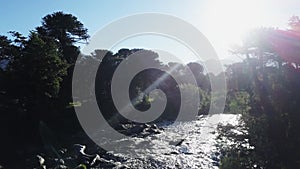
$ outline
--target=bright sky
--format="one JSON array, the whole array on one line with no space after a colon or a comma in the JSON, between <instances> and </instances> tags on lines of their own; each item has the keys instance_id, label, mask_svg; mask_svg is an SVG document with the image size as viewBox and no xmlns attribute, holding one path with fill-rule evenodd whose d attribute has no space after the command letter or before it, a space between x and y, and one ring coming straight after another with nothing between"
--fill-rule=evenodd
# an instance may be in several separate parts
<instances>
[{"instance_id":1,"label":"bright sky","mask_svg":"<svg viewBox=\"0 0 300 169\"><path fill-rule=\"evenodd\" d=\"M89 33L92 35L98 30L109 23L122 17L137 13L150 12L158 12L173 15L185 20L198 28L209 40L215 48L218 54L222 59L229 60L237 60L234 57L229 55L227 51L231 43L238 43L242 34L251 28L263 26L270 26L282 28L286 27L289 17L293 15L300 15L300 1L294 0L288 0L284 1L280 0L191 0L187 1L171 0L153 0L149 1L131 0L126 1L122 0L113 0L104 2L99 0L83 1L69 1L65 0L49 1L36 1L30 0L22 1L10 0L12 1L1 2L0 18L2 22L0 29L0 34L8 35L5 33L11 30L18 31L26 35L31 30L40 25L41 18L47 14L51 14L55 11L62 11L75 15L89 29ZM127 47L150 47L143 43L136 44L138 42L144 42L148 37L140 38L140 40L129 40L119 45Z\"/></svg>"}]
</instances>

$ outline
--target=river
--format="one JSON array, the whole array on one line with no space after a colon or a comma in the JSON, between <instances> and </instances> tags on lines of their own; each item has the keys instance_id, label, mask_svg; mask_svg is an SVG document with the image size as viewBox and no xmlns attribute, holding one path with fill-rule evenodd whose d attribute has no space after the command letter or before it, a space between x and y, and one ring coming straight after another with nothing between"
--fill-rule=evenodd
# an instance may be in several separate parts
<instances>
[{"instance_id":1,"label":"river","mask_svg":"<svg viewBox=\"0 0 300 169\"><path fill-rule=\"evenodd\" d=\"M220 154L217 145L218 141L217 139L218 133L216 129L219 123L226 124L238 125L239 115L225 114L215 114L208 116L201 116L196 120L188 122L177 122L170 125L165 124L161 126L164 130L159 134L155 134L144 138L134 137L128 137L121 140L115 140L109 144L120 143L126 143L126 148L131 150L126 153L110 152L115 155L127 159L126 161L122 162L122 166L126 166L129 168L190 168L197 169L201 168L206 169L217 169L220 161ZM125 147L116 147L116 149L121 149ZM118 164L117 166L114 168L118 168Z\"/></svg>"}]
</instances>

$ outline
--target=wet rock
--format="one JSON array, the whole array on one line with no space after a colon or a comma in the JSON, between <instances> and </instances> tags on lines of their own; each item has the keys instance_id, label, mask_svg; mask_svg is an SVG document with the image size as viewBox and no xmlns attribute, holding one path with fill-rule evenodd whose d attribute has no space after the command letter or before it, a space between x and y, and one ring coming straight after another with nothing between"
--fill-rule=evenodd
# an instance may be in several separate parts
<instances>
[{"instance_id":1,"label":"wet rock","mask_svg":"<svg viewBox=\"0 0 300 169\"><path fill-rule=\"evenodd\" d=\"M161 132L158 128L154 127L148 127L150 128L146 128L142 131L145 132L152 134L160 134Z\"/></svg>"},{"instance_id":2,"label":"wet rock","mask_svg":"<svg viewBox=\"0 0 300 169\"><path fill-rule=\"evenodd\" d=\"M181 140L173 141L169 142L170 145L179 146L186 140L184 139L179 139Z\"/></svg>"},{"instance_id":3,"label":"wet rock","mask_svg":"<svg viewBox=\"0 0 300 169\"><path fill-rule=\"evenodd\" d=\"M121 157L119 157L107 152L108 153L101 154L101 157L107 159L108 159L119 162L124 162L127 160Z\"/></svg>"},{"instance_id":4,"label":"wet rock","mask_svg":"<svg viewBox=\"0 0 300 169\"><path fill-rule=\"evenodd\" d=\"M129 169L131 168L126 165L121 165L123 166L118 167L118 169Z\"/></svg>"},{"instance_id":5,"label":"wet rock","mask_svg":"<svg viewBox=\"0 0 300 169\"><path fill-rule=\"evenodd\" d=\"M74 150L75 154L74 152L75 157L80 163L87 164L91 166L97 165L101 160L99 159L101 159L99 155L97 154L92 155L88 154L85 153L86 147L85 145L75 144L74 146Z\"/></svg>"},{"instance_id":6,"label":"wet rock","mask_svg":"<svg viewBox=\"0 0 300 169\"><path fill-rule=\"evenodd\" d=\"M65 149L57 150L59 156L52 157L48 157L44 154L39 154L44 160L44 162L40 163L37 156L31 155L30 162L35 165L26 166L25 168L39 168L40 164L44 164L48 168L74 168L80 169L95 168L114 168L118 169L137 168L147 168L151 169L162 168L204 168L213 169L218 168L222 154L224 153L212 140L216 138L216 134L208 131L209 139L200 137L200 132L194 132L199 131L203 128L197 120L192 122L175 124L172 126L166 126L164 131L154 124L124 124L118 129L122 130L132 137L127 137L125 141L139 146L148 145L147 143L152 146L135 152L139 155L140 153L141 156L132 156L125 154L113 154L113 151L107 152L97 146L93 143L86 141L86 137L78 141L82 144L76 144L70 149ZM138 138L133 137L147 137L146 139ZM154 135L159 133L159 135Z\"/></svg>"},{"instance_id":7,"label":"wet rock","mask_svg":"<svg viewBox=\"0 0 300 169\"><path fill-rule=\"evenodd\" d=\"M156 124L150 124L152 125L146 124L145 125L142 133L139 134L143 137L146 137L150 135L156 134L160 134L162 131L161 127L160 129Z\"/></svg>"},{"instance_id":8,"label":"wet rock","mask_svg":"<svg viewBox=\"0 0 300 169\"><path fill-rule=\"evenodd\" d=\"M144 138L145 137L155 134L160 134L162 130L162 128L160 128L155 124L122 124L121 127L120 132L121 132L129 136L138 137Z\"/></svg>"},{"instance_id":9,"label":"wet rock","mask_svg":"<svg viewBox=\"0 0 300 169\"><path fill-rule=\"evenodd\" d=\"M75 155L76 160L77 158L78 163L83 164L89 167L94 167L111 168L117 166L115 165L113 160L107 160L103 158L99 157L101 156L97 154L92 154L92 155L85 153L86 147L85 145L76 144L74 145Z\"/></svg>"},{"instance_id":10,"label":"wet rock","mask_svg":"<svg viewBox=\"0 0 300 169\"><path fill-rule=\"evenodd\" d=\"M93 165L95 166L105 168L112 168L116 166L116 165L113 160L108 160L101 158L97 159L98 161L98 165Z\"/></svg>"},{"instance_id":11,"label":"wet rock","mask_svg":"<svg viewBox=\"0 0 300 169\"><path fill-rule=\"evenodd\" d=\"M45 169L46 169L45 160L42 156L38 155L35 157L37 157L38 163L38 168Z\"/></svg>"},{"instance_id":12,"label":"wet rock","mask_svg":"<svg viewBox=\"0 0 300 169\"><path fill-rule=\"evenodd\" d=\"M78 156L84 156L85 154L85 152L84 152L86 148L86 146L84 145L78 144L74 144L74 146L73 146L75 154L73 155Z\"/></svg>"},{"instance_id":13,"label":"wet rock","mask_svg":"<svg viewBox=\"0 0 300 169\"><path fill-rule=\"evenodd\" d=\"M126 165L121 163L122 162L115 162L114 165L115 163L115 167L113 168L120 169L130 169L130 167Z\"/></svg>"}]
</instances>

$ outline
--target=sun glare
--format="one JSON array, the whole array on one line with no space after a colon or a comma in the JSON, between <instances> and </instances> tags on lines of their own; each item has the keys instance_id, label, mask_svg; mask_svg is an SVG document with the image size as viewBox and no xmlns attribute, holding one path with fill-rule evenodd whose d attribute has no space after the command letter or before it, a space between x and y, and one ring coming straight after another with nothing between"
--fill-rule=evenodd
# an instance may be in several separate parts
<instances>
[{"instance_id":1,"label":"sun glare","mask_svg":"<svg viewBox=\"0 0 300 169\"><path fill-rule=\"evenodd\" d=\"M262 25L264 19L263 18L265 10L261 1L255 0L249 1L251 0L232 0L220 1L214 0L216 1L210 1L204 16L206 19L206 29L207 35L213 42L223 46L228 46L234 43L239 43L242 35L246 32L252 28L258 27Z\"/></svg>"}]
</instances>

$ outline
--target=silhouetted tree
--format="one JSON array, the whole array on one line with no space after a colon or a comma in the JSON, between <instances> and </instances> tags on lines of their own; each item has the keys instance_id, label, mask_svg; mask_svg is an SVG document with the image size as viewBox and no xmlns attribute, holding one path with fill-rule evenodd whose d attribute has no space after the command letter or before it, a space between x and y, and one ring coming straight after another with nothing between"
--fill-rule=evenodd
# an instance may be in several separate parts
<instances>
[{"instance_id":1,"label":"silhouetted tree","mask_svg":"<svg viewBox=\"0 0 300 169\"><path fill-rule=\"evenodd\" d=\"M300 40L298 25L300 20L296 17L292 17L290 23L292 29L288 30L270 29L263 29L255 30L249 34L249 38L245 41L241 47L235 49L235 53L245 58L243 62L230 65L227 70L229 91L229 96L227 105L229 109L242 114L242 119L248 134L245 138L249 140L249 144L255 148L252 150L246 149L241 146L237 146L239 148L229 152L230 155L223 159L223 164L220 168L252 168L254 164L259 168L299 168L300 136L299 132L300 128L299 121L300 119L299 108L296 104L300 102L300 97L294 93L299 93L300 76L299 71L299 48L298 44ZM241 92L245 92L243 96L249 95L248 105L240 107L247 97L240 97ZM251 107L248 110L244 107Z\"/></svg>"}]
</instances>

